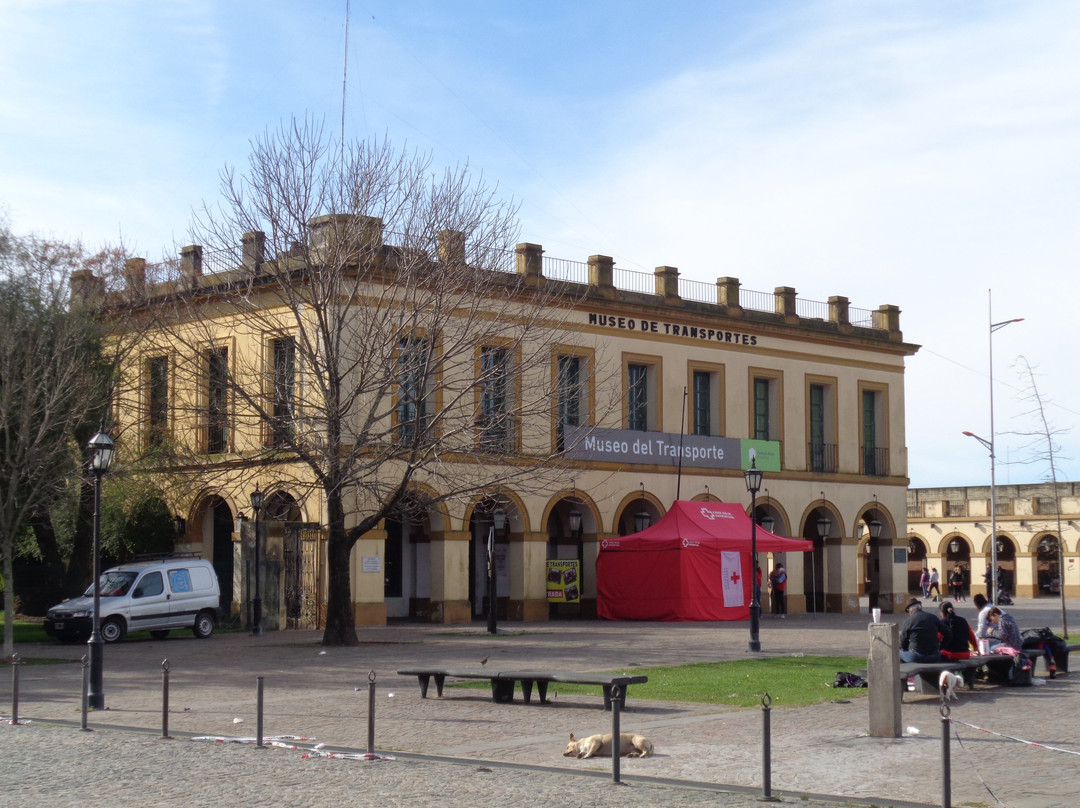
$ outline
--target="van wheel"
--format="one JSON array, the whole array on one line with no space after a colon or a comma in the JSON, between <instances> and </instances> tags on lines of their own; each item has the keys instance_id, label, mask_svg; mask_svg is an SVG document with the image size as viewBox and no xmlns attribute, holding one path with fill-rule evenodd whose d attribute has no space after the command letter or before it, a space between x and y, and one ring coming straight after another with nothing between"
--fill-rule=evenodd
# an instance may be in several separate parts
<instances>
[{"instance_id":1,"label":"van wheel","mask_svg":"<svg viewBox=\"0 0 1080 808\"><path fill-rule=\"evenodd\" d=\"M153 630L149 632L152 638L156 640L162 640L166 638L169 634L171 630L165 629L161 630Z\"/></svg>"},{"instance_id":2,"label":"van wheel","mask_svg":"<svg viewBox=\"0 0 1080 808\"><path fill-rule=\"evenodd\" d=\"M195 637L199 639L204 639L208 638L212 635L215 625L215 621L213 615L208 612L202 612L197 615L192 631Z\"/></svg>"},{"instance_id":3,"label":"van wheel","mask_svg":"<svg viewBox=\"0 0 1080 808\"><path fill-rule=\"evenodd\" d=\"M125 633L125 627L122 619L117 617L110 617L101 621L100 626L100 634L105 643L113 643L122 639Z\"/></svg>"}]
</instances>

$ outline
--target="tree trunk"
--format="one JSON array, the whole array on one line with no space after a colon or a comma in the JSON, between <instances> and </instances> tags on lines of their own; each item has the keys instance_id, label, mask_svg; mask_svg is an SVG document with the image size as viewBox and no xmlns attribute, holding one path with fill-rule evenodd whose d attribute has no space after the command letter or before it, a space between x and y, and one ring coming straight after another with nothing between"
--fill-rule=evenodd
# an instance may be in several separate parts
<instances>
[{"instance_id":1,"label":"tree trunk","mask_svg":"<svg viewBox=\"0 0 1080 808\"><path fill-rule=\"evenodd\" d=\"M49 607L59 602L68 594L64 589L64 567L48 507L39 506L29 519L36 538L40 559L15 559L14 564L17 585L14 591L19 600L21 612L26 615L44 616Z\"/></svg>"},{"instance_id":2,"label":"tree trunk","mask_svg":"<svg viewBox=\"0 0 1080 808\"><path fill-rule=\"evenodd\" d=\"M328 586L327 617L323 640L324 646L351 646L360 644L356 634L352 605L351 580L349 562L354 541L350 540L345 529L343 507L340 494L332 491L328 493L329 534L327 547L328 561Z\"/></svg>"}]
</instances>

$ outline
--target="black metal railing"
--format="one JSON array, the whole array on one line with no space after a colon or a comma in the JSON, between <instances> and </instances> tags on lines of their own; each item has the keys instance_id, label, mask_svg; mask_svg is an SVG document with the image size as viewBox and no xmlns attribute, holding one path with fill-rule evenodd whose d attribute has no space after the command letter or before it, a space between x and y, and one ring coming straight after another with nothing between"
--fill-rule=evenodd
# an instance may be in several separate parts
<instances>
[{"instance_id":1,"label":"black metal railing","mask_svg":"<svg viewBox=\"0 0 1080 808\"><path fill-rule=\"evenodd\" d=\"M838 469L838 448L836 444L810 442L808 446L807 465L810 471L821 473L836 473Z\"/></svg>"},{"instance_id":2,"label":"black metal railing","mask_svg":"<svg viewBox=\"0 0 1080 808\"><path fill-rule=\"evenodd\" d=\"M874 476L889 476L888 459L888 449L884 447L863 446L861 454L861 473L865 475Z\"/></svg>"}]
</instances>

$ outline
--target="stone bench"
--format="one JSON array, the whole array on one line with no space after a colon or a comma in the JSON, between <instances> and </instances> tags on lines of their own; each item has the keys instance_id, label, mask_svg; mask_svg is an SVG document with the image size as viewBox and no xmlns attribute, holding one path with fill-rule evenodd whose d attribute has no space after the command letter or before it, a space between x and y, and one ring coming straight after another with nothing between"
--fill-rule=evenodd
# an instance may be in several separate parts
<instances>
[{"instance_id":1,"label":"stone bench","mask_svg":"<svg viewBox=\"0 0 1080 808\"><path fill-rule=\"evenodd\" d=\"M520 682L524 704L530 704L534 685L541 704L548 703L547 696L548 686L552 683L595 685L602 687L605 711L611 709L614 687L618 687L618 701L621 708L625 707L626 695L629 685L647 683L648 677L644 675L612 674L555 671L545 670L503 670L483 668L429 667L402 668L396 672L400 675L415 675L419 682L422 698L426 698L430 682L434 678L438 698L442 696L446 678L490 680L492 689L492 700L497 703L513 703L515 683Z\"/></svg>"}]
</instances>

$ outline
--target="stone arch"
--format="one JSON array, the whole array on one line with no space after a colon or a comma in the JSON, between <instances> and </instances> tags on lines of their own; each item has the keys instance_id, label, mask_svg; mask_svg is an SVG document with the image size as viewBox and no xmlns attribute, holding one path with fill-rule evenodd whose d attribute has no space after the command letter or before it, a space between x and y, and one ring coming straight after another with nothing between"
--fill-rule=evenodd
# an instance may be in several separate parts
<instances>
[{"instance_id":1,"label":"stone arch","mask_svg":"<svg viewBox=\"0 0 1080 808\"><path fill-rule=\"evenodd\" d=\"M283 522L301 522L305 521L303 509L297 499L285 489L279 489L267 493L264 499L264 518L272 521Z\"/></svg>"},{"instance_id":2,"label":"stone arch","mask_svg":"<svg viewBox=\"0 0 1080 808\"><path fill-rule=\"evenodd\" d=\"M859 508L855 522L858 545L863 550L859 554L870 609L879 608L886 612L893 612L903 605L896 603L893 596L898 599L906 598L907 570L897 570L894 562L893 541L896 537L896 523L889 509L875 498ZM878 539L873 539L871 525L875 521L882 526ZM894 581L896 575L904 575L904 580Z\"/></svg>"},{"instance_id":3,"label":"stone arch","mask_svg":"<svg viewBox=\"0 0 1080 808\"><path fill-rule=\"evenodd\" d=\"M814 549L803 557L803 593L807 612L816 613L840 610L838 603L829 600L830 592L838 598L841 591L839 581L833 580L836 576L830 576L827 567L828 553L839 551L839 539L846 534L842 517L838 508L822 496L809 504L804 510L800 518L800 537L813 543ZM823 518L828 520L828 529L823 537L820 532L819 523ZM789 563L788 567L789 575L793 576L793 566Z\"/></svg>"},{"instance_id":4,"label":"stone arch","mask_svg":"<svg viewBox=\"0 0 1080 808\"><path fill-rule=\"evenodd\" d=\"M650 524L655 524L666 512L661 500L643 488L629 494L625 495L615 509L611 530L611 535L627 535L637 532L634 521L638 513L647 513L651 519Z\"/></svg>"},{"instance_id":5,"label":"stone arch","mask_svg":"<svg viewBox=\"0 0 1080 808\"><path fill-rule=\"evenodd\" d=\"M227 614L231 614L235 606L239 606L238 596L242 591L239 578L240 566L238 562L239 548L239 534L236 523L241 511L229 497L215 490L208 490L200 493L195 499L190 512L191 518L186 525L189 541L203 557L211 560L218 578L221 595L221 609Z\"/></svg>"}]
</instances>

